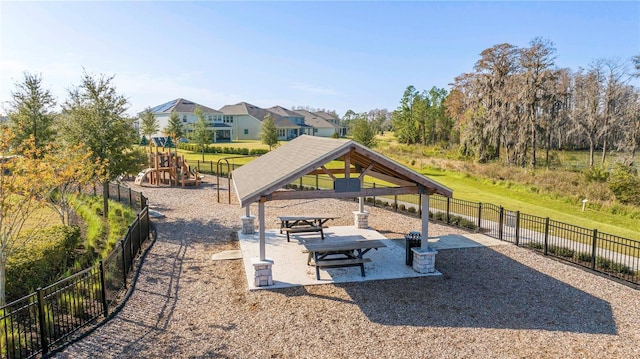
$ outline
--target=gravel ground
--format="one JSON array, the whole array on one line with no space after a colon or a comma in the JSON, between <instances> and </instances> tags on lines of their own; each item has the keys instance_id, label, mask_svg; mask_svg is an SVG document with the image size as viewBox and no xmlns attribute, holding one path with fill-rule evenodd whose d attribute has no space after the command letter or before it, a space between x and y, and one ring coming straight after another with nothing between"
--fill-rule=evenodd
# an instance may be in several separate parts
<instances>
[{"instance_id":1,"label":"gravel ground","mask_svg":"<svg viewBox=\"0 0 640 359\"><path fill-rule=\"evenodd\" d=\"M236 236L244 212L233 197L232 204L218 204L214 185L207 183L197 188L142 188L152 207L168 217L157 222L158 237L145 260L134 292L118 315L85 338L57 354L60 358L459 358L640 358L640 292L615 282L511 245L477 248L441 250L437 258L437 268L444 276L290 288L275 290L248 291L244 270L240 260L210 261L211 254L239 247ZM351 225L355 203L335 200L266 202L267 225L276 228L276 215L330 211L343 216L331 225ZM408 229L420 229L418 220L368 206L371 226L391 238L400 238ZM430 235L460 233L459 230L430 223Z\"/></svg>"}]
</instances>

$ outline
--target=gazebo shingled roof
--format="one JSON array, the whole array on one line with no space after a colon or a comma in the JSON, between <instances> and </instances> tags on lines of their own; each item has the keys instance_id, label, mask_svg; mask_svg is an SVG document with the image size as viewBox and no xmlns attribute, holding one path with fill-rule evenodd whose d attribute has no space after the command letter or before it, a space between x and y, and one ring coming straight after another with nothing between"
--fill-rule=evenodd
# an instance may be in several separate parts
<instances>
[{"instance_id":1,"label":"gazebo shingled roof","mask_svg":"<svg viewBox=\"0 0 640 359\"><path fill-rule=\"evenodd\" d=\"M437 193L448 197L452 197L452 190L352 140L336 139L303 135L233 171L232 176L235 189L241 208L260 200L315 198L342 198L375 195L421 193L430 194ZM337 192L333 190L321 190L297 192L291 191L279 191L284 186L305 175L324 173L331 175L344 172L345 177L367 175L393 183L399 187L362 188L359 192ZM323 166L334 160L345 160L345 169L328 169Z\"/></svg>"}]
</instances>

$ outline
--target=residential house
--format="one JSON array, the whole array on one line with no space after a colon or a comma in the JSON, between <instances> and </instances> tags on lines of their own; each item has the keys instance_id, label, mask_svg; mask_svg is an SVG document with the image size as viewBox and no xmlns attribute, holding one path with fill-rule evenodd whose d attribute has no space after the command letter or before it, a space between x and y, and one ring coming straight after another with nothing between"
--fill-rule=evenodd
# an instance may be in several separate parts
<instances>
[{"instance_id":1,"label":"residential house","mask_svg":"<svg viewBox=\"0 0 640 359\"><path fill-rule=\"evenodd\" d=\"M341 135L343 126L337 125L330 122L326 120L322 117L316 113L311 112L306 110L295 110L295 112L303 116L305 123L313 128L313 135L321 137L332 137L336 134Z\"/></svg>"},{"instance_id":2,"label":"residential house","mask_svg":"<svg viewBox=\"0 0 640 359\"><path fill-rule=\"evenodd\" d=\"M272 118L278 130L279 140L286 140L291 139L303 134L312 134L312 128L304 123L304 117L298 114L278 106L268 109L264 109L254 105L244 102L233 105L229 105L223 106L220 110L223 114L224 122L228 124L233 128L233 140L254 140L258 139L262 128L262 120L268 115Z\"/></svg>"},{"instance_id":3,"label":"residential house","mask_svg":"<svg viewBox=\"0 0 640 359\"><path fill-rule=\"evenodd\" d=\"M305 117L297 112L289 110L281 106L275 106L268 109L271 112L276 114L280 117L279 121L276 121L276 126L278 130L278 135L279 139L288 140L299 136L303 134L313 135L314 128L305 122Z\"/></svg>"},{"instance_id":4,"label":"residential house","mask_svg":"<svg viewBox=\"0 0 640 359\"><path fill-rule=\"evenodd\" d=\"M327 112L323 111L317 111L319 112L314 112L314 114L335 126L336 130L341 137L346 136L347 132L347 128L341 124L341 122L339 118Z\"/></svg>"},{"instance_id":5,"label":"residential house","mask_svg":"<svg viewBox=\"0 0 640 359\"><path fill-rule=\"evenodd\" d=\"M219 111L182 98L179 98L154 107L150 110L158 121L160 132L151 136L162 136L162 131L168 126L169 118L172 113L176 113L181 120L184 129L186 133L190 132L192 127L198 119L194 112L196 108L200 107L207 123L207 128L213 132L212 137L212 142L229 142L233 137L233 129L231 125L227 123L224 119L223 113Z\"/></svg>"}]
</instances>

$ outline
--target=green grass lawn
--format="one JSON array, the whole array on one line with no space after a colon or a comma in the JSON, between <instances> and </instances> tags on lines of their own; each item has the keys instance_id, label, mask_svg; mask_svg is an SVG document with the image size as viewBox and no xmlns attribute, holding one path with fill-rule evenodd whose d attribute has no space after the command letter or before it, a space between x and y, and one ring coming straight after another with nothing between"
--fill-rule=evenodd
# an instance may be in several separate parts
<instances>
[{"instance_id":1,"label":"green grass lawn","mask_svg":"<svg viewBox=\"0 0 640 359\"><path fill-rule=\"evenodd\" d=\"M383 136L379 136L378 146L375 151L384 153L393 159L452 189L454 193L454 198L475 202L489 203L503 207L508 210L516 211L541 217L548 217L554 220L586 228L593 229L597 228L599 231L628 238L640 240L640 225L639 220L592 209L588 206L583 213L581 209L581 204L576 204L569 198L537 193L527 186L515 184L493 183L493 181L481 179L469 174L426 167L421 163L411 166L411 159L416 157L409 152L395 150L389 153L389 149L397 144L392 134L388 132ZM258 141L235 141L231 143L221 143L214 146L225 147L267 148ZM202 154L188 151L178 150L179 154L184 155L190 165L197 161L202 161ZM561 156L561 161L574 159L581 162L584 160L584 153L564 152ZM215 170L215 163L222 158L236 156L223 154L204 154L205 161L213 161ZM251 161L255 157L229 159L231 164L245 164ZM341 168L345 165L340 161L332 161L325 166L329 168ZM308 186L315 186L315 180L304 180L303 185ZM388 183L376 180L377 184L383 185ZM374 181L370 177L366 181ZM203 166L205 170L209 167Z\"/></svg>"}]
</instances>

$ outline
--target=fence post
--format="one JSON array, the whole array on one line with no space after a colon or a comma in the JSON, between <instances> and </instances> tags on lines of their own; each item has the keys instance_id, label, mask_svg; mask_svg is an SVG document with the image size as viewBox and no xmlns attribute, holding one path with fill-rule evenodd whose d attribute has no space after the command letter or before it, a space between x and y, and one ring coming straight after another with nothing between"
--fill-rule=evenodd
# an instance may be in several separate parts
<instances>
[{"instance_id":1,"label":"fence post","mask_svg":"<svg viewBox=\"0 0 640 359\"><path fill-rule=\"evenodd\" d=\"M138 251L142 250L141 249L143 231L142 228L140 215L138 212L137 218L138 236ZM137 256L137 253L136 254Z\"/></svg>"},{"instance_id":2,"label":"fence post","mask_svg":"<svg viewBox=\"0 0 640 359\"><path fill-rule=\"evenodd\" d=\"M446 223L449 224L450 224L450 197L446 197Z\"/></svg>"},{"instance_id":3,"label":"fence post","mask_svg":"<svg viewBox=\"0 0 640 359\"><path fill-rule=\"evenodd\" d=\"M104 315L105 319L108 315L108 306L107 302L106 293L105 279L103 262L101 259L99 262L100 277L101 291L102 302Z\"/></svg>"},{"instance_id":4,"label":"fence post","mask_svg":"<svg viewBox=\"0 0 640 359\"><path fill-rule=\"evenodd\" d=\"M127 274L126 255L124 239L120 241L122 253L123 278L123 285L124 289L127 289Z\"/></svg>"},{"instance_id":5,"label":"fence post","mask_svg":"<svg viewBox=\"0 0 640 359\"><path fill-rule=\"evenodd\" d=\"M394 195L394 211L397 212L398 210L398 195Z\"/></svg>"},{"instance_id":6,"label":"fence post","mask_svg":"<svg viewBox=\"0 0 640 359\"><path fill-rule=\"evenodd\" d=\"M132 192L130 186L128 189L128 195L129 207L134 208L133 204L132 203Z\"/></svg>"},{"instance_id":7,"label":"fence post","mask_svg":"<svg viewBox=\"0 0 640 359\"><path fill-rule=\"evenodd\" d=\"M418 217L421 218L422 216L422 205L421 207L422 201L422 193L419 193L418 196L418 206L417 204L418 209L417 214L418 212Z\"/></svg>"},{"instance_id":8,"label":"fence post","mask_svg":"<svg viewBox=\"0 0 640 359\"><path fill-rule=\"evenodd\" d=\"M38 315L40 327L40 336L42 353L43 355L48 353L49 345L48 345L46 325L46 318L44 304L44 296L42 288L37 288L38 308Z\"/></svg>"},{"instance_id":9,"label":"fence post","mask_svg":"<svg viewBox=\"0 0 640 359\"><path fill-rule=\"evenodd\" d=\"M591 270L595 270L596 266L596 259L597 241L598 233L597 229L594 229L593 231L592 246Z\"/></svg>"},{"instance_id":10,"label":"fence post","mask_svg":"<svg viewBox=\"0 0 640 359\"><path fill-rule=\"evenodd\" d=\"M549 217L546 217L545 222L545 231L543 247L543 251L544 255L548 255L548 246L549 228L549 224L550 220Z\"/></svg>"},{"instance_id":11,"label":"fence post","mask_svg":"<svg viewBox=\"0 0 640 359\"><path fill-rule=\"evenodd\" d=\"M121 195L120 186L118 183L117 188L117 194L118 202L122 201L121 200Z\"/></svg>"},{"instance_id":12,"label":"fence post","mask_svg":"<svg viewBox=\"0 0 640 359\"><path fill-rule=\"evenodd\" d=\"M480 201L478 204L477 222L477 227L478 233L481 229L481 218L482 208L482 204Z\"/></svg>"},{"instance_id":13,"label":"fence post","mask_svg":"<svg viewBox=\"0 0 640 359\"><path fill-rule=\"evenodd\" d=\"M303 178L301 175L300 179L299 184L300 189L302 190L303 186Z\"/></svg>"},{"instance_id":14,"label":"fence post","mask_svg":"<svg viewBox=\"0 0 640 359\"><path fill-rule=\"evenodd\" d=\"M504 209L501 205L499 208L499 230L498 239L502 241L503 239L503 234L504 216Z\"/></svg>"},{"instance_id":15,"label":"fence post","mask_svg":"<svg viewBox=\"0 0 640 359\"><path fill-rule=\"evenodd\" d=\"M315 187L317 191L319 188L319 176L317 173L315 176L315 182L316 184Z\"/></svg>"},{"instance_id":16,"label":"fence post","mask_svg":"<svg viewBox=\"0 0 640 359\"><path fill-rule=\"evenodd\" d=\"M213 161L209 161L210 163L210 170L212 174L213 172Z\"/></svg>"},{"instance_id":17,"label":"fence post","mask_svg":"<svg viewBox=\"0 0 640 359\"><path fill-rule=\"evenodd\" d=\"M372 202L373 207L376 207L376 197L374 194L373 199L373 204ZM376 183L374 183L376 182L372 183L374 190L376 187Z\"/></svg>"},{"instance_id":18,"label":"fence post","mask_svg":"<svg viewBox=\"0 0 640 359\"><path fill-rule=\"evenodd\" d=\"M520 221L520 212L518 209L515 214L515 245L518 246L519 244L519 239Z\"/></svg>"}]
</instances>

